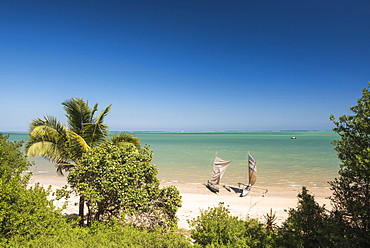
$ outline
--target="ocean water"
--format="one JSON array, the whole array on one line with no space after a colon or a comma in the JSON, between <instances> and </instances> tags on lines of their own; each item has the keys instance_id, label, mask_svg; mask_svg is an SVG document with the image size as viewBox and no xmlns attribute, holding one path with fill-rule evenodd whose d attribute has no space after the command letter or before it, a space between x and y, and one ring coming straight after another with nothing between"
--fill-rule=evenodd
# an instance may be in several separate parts
<instances>
[{"instance_id":1,"label":"ocean water","mask_svg":"<svg viewBox=\"0 0 370 248\"><path fill-rule=\"evenodd\" d=\"M211 176L213 159L216 155L226 160L233 160L222 179L222 183L235 185L239 182L247 182L247 156L248 150L257 162L258 168L258 177L255 185L263 188L274 187L328 187L328 182L338 176L339 162L337 155L331 142L340 138L337 134L331 131L289 131L267 132L138 132L133 135L139 137L143 145L148 144L153 152L153 163L156 164L159 172L158 177L165 182L192 183L205 183ZM42 158L37 158L33 160L35 164L30 170L36 175L55 176L56 174L54 167L51 163ZM27 140L27 133L10 133L10 141ZM298 139L290 139L293 135Z\"/></svg>"}]
</instances>

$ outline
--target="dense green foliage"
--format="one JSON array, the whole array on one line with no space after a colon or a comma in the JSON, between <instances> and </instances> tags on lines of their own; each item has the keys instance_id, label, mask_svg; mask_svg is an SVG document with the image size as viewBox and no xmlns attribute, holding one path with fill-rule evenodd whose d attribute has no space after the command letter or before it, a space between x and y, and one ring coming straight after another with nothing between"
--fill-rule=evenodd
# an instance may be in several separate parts
<instances>
[{"instance_id":1,"label":"dense green foliage","mask_svg":"<svg viewBox=\"0 0 370 248\"><path fill-rule=\"evenodd\" d=\"M66 224L64 219L54 208L51 201L47 200L48 191L38 185L28 188L29 175L22 175L22 172L27 169L30 165L20 150L21 143L14 143L7 141L7 137L0 134L0 225L0 244L5 244L12 240L18 240L31 239L43 233L55 234L57 230L62 230Z\"/></svg>"},{"instance_id":2,"label":"dense green foliage","mask_svg":"<svg viewBox=\"0 0 370 248\"><path fill-rule=\"evenodd\" d=\"M139 150L133 145L117 146L111 142L107 142L86 152L82 159L68 175L68 181L70 186L77 195L84 197L88 208L87 223L89 225L94 221L106 221L114 218L123 220L122 216L128 222L138 226L145 227L153 230L159 228L170 229L177 226L176 212L181 203L179 192L175 187L171 186L160 189L157 177L157 169L151 162L153 153L149 151L149 145Z\"/></svg>"},{"instance_id":3,"label":"dense green foliage","mask_svg":"<svg viewBox=\"0 0 370 248\"><path fill-rule=\"evenodd\" d=\"M245 221L241 220L237 217L231 216L228 209L220 202L218 206L201 212L201 215L188 222L192 228L191 233L191 238L195 240L195 242L203 247L272 247L272 237L268 231L264 228L262 223L260 223L256 220L252 219Z\"/></svg>"},{"instance_id":4,"label":"dense green foliage","mask_svg":"<svg viewBox=\"0 0 370 248\"><path fill-rule=\"evenodd\" d=\"M38 236L43 234L54 235L63 230L69 227L62 215L59 214L54 208L51 202L47 198L48 192L43 187L36 185L28 189L24 185L24 183L12 178L11 182L4 183L0 179L0 240L31 240Z\"/></svg>"},{"instance_id":5,"label":"dense green foliage","mask_svg":"<svg viewBox=\"0 0 370 248\"><path fill-rule=\"evenodd\" d=\"M187 239L181 235L174 233L150 232L132 227L115 224L94 224L93 226L88 228L76 227L68 227L65 229L60 229L58 233L51 235L47 233L41 233L32 239L27 239L19 236L15 239L9 240L6 247L58 248L115 248L127 247L150 248L180 248L193 247L188 239Z\"/></svg>"},{"instance_id":6,"label":"dense green foliage","mask_svg":"<svg viewBox=\"0 0 370 248\"><path fill-rule=\"evenodd\" d=\"M63 124L54 117L50 116L46 116L42 119L40 118L33 120L30 126L29 139L26 145L26 152L28 156L42 156L56 164L58 171L62 173L63 170L68 170L81 160L82 154L91 148L99 145L106 140L108 133L108 126L103 123L105 116L110 112L111 105L104 109L97 117L95 116L98 106L96 103L92 109L83 99L77 98L72 98L62 103L66 114L68 125Z\"/></svg>"},{"instance_id":7,"label":"dense green foliage","mask_svg":"<svg viewBox=\"0 0 370 248\"><path fill-rule=\"evenodd\" d=\"M331 115L332 120L337 127L333 129L340 135L341 139L333 142L339 158L341 161L341 167L339 173L340 176L330 183L333 194L332 200L336 217L341 222L337 223L343 225L343 234L347 239L351 239L354 246L370 247L370 92L366 87L363 91L363 96L358 100L357 105L350 108L354 114L341 116L338 121Z\"/></svg>"},{"instance_id":8,"label":"dense green foliage","mask_svg":"<svg viewBox=\"0 0 370 248\"><path fill-rule=\"evenodd\" d=\"M298 194L299 200L297 208L289 210L289 217L278 230L279 235L277 239L277 243L279 247L333 247L330 239L329 220L329 216L327 211L324 206L320 206L315 201L313 196L309 194L307 189L303 186L302 192Z\"/></svg>"},{"instance_id":9,"label":"dense green foliage","mask_svg":"<svg viewBox=\"0 0 370 248\"><path fill-rule=\"evenodd\" d=\"M42 119L40 118L33 120L30 126L29 139L25 146L26 150L27 156L42 156L55 164L59 173L63 174L63 171L68 171L81 161L83 154L92 148L100 145L108 140L108 126L103 123L104 119L110 111L111 105L107 107L97 116L95 116L99 104L95 104L91 109L86 101L79 98L72 98L63 102L62 104L66 113L67 121L68 125L63 124L54 117L50 116L46 116ZM130 134L123 133L112 138L115 143L122 146L132 143L139 149L140 143L139 139ZM80 197L80 204L79 215L81 218L81 225L83 225L84 207L84 198Z\"/></svg>"},{"instance_id":10,"label":"dense green foliage","mask_svg":"<svg viewBox=\"0 0 370 248\"><path fill-rule=\"evenodd\" d=\"M0 177L4 180L10 180L14 176L18 176L23 171L29 168L30 164L24 157L23 153L21 153L20 149L22 145L22 142L11 142L7 141L9 135L4 135L0 133Z\"/></svg>"},{"instance_id":11,"label":"dense green foliage","mask_svg":"<svg viewBox=\"0 0 370 248\"><path fill-rule=\"evenodd\" d=\"M101 224L95 223L92 227L86 228L79 227L73 222L69 223L65 217L55 210L51 201L47 200L50 191L45 189L38 185L27 187L29 180L29 175L23 175L22 172L27 169L30 165L20 150L21 143L14 143L7 141L7 137L0 134L0 247L86 247L179 247L190 247L190 242L181 235L175 233L149 232L128 226L123 226L118 223Z\"/></svg>"}]
</instances>

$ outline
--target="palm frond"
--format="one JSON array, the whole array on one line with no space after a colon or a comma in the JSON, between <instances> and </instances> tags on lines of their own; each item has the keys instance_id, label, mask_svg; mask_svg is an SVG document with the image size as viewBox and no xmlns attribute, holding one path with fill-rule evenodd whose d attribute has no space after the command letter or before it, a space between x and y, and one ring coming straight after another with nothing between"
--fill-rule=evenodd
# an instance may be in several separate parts
<instances>
[{"instance_id":1,"label":"palm frond","mask_svg":"<svg viewBox=\"0 0 370 248\"><path fill-rule=\"evenodd\" d=\"M79 147L75 147L73 148L78 149L82 151L83 152L87 152L90 148L90 147L85 140L85 139L76 133L72 131L69 134L70 136L73 140L74 141L79 145ZM82 154L81 155L82 157Z\"/></svg>"},{"instance_id":2,"label":"palm frond","mask_svg":"<svg viewBox=\"0 0 370 248\"><path fill-rule=\"evenodd\" d=\"M65 150L59 148L56 144L49 142L45 141L41 141L33 144L30 146L27 152L27 156L30 157L42 156L51 162L55 164L57 173L61 175L63 175L63 171L69 171L71 167L72 168L76 165L70 161L71 157L69 153L65 153Z\"/></svg>"},{"instance_id":3,"label":"palm frond","mask_svg":"<svg viewBox=\"0 0 370 248\"><path fill-rule=\"evenodd\" d=\"M67 121L70 126L70 127L75 133L80 134L83 128L84 123L90 123L92 120L92 114L90 109L87 104L83 99L74 97L68 100L67 100L62 103L66 112Z\"/></svg>"},{"instance_id":4,"label":"palm frond","mask_svg":"<svg viewBox=\"0 0 370 248\"><path fill-rule=\"evenodd\" d=\"M54 163L57 163L61 161L69 161L68 154L61 149L54 143L47 141L40 141L34 143L29 146L26 153L27 157L35 157L40 156L44 157L50 161Z\"/></svg>"},{"instance_id":5,"label":"palm frond","mask_svg":"<svg viewBox=\"0 0 370 248\"><path fill-rule=\"evenodd\" d=\"M95 122L95 123L99 123L99 124L103 123L104 119L107 115L109 112L111 108L112 104L111 104L105 108L96 119Z\"/></svg>"},{"instance_id":6,"label":"palm frond","mask_svg":"<svg viewBox=\"0 0 370 248\"><path fill-rule=\"evenodd\" d=\"M59 172L70 168L80 161L84 152L88 151L92 147L98 145L107 140L108 132L108 126L103 123L104 119L110 111L112 105L107 106L95 119L95 114L98 109L98 104L95 104L92 109L89 106L83 99L74 97L62 103L63 107L66 112L68 126L61 123L53 116L46 116L42 119L35 119L31 122L28 142L26 144L26 154L31 157L42 156L55 163ZM139 147L140 143L137 138L127 142L132 143Z\"/></svg>"},{"instance_id":7,"label":"palm frond","mask_svg":"<svg viewBox=\"0 0 370 248\"><path fill-rule=\"evenodd\" d=\"M91 111L91 116L95 116L95 112L98 110L98 104L96 103Z\"/></svg>"},{"instance_id":8,"label":"palm frond","mask_svg":"<svg viewBox=\"0 0 370 248\"><path fill-rule=\"evenodd\" d=\"M44 116L44 119L39 119L41 118L35 119L33 120L30 125L30 131L34 130L36 127L41 126L49 126L53 128L58 132L60 133L65 132L65 130L67 127L63 124L60 123L55 117L51 116Z\"/></svg>"},{"instance_id":9,"label":"palm frond","mask_svg":"<svg viewBox=\"0 0 370 248\"><path fill-rule=\"evenodd\" d=\"M94 122L90 123L84 123L83 136L86 140L89 145L93 146L98 145L105 141L107 139L108 133L108 129L109 127L107 125L103 124L104 117L109 113L111 106L110 104L108 107L104 109L96 119L94 119ZM96 105L95 104L94 109L98 106Z\"/></svg>"},{"instance_id":10,"label":"palm frond","mask_svg":"<svg viewBox=\"0 0 370 248\"><path fill-rule=\"evenodd\" d=\"M65 151L60 149L56 146L56 145L50 142L46 142L44 141L42 142L38 142L31 145L27 152L27 156L30 157L42 156L51 162L55 164L57 173L64 176L63 171L68 171L76 165L70 161L69 163L70 155L66 154L60 151Z\"/></svg>"},{"instance_id":11,"label":"palm frond","mask_svg":"<svg viewBox=\"0 0 370 248\"><path fill-rule=\"evenodd\" d=\"M110 112L111 105L104 109L97 118L93 118L98 108L98 104L95 104L91 110L86 102L82 99L78 98L72 98L62 103L67 114L66 115L68 123L70 126L72 131L84 138L86 142L89 146L94 146L101 143L106 140L108 133L108 126L103 124L104 117Z\"/></svg>"},{"instance_id":12,"label":"palm frond","mask_svg":"<svg viewBox=\"0 0 370 248\"><path fill-rule=\"evenodd\" d=\"M74 165L76 164L65 162L58 162L56 165L56 170L59 175L64 175L63 171L69 171L76 166Z\"/></svg>"},{"instance_id":13,"label":"palm frond","mask_svg":"<svg viewBox=\"0 0 370 248\"><path fill-rule=\"evenodd\" d=\"M51 116L46 116L44 117L45 121L45 124L52 127L57 131L59 135L65 135L69 130L69 129L66 125L59 122L55 117Z\"/></svg>"},{"instance_id":14,"label":"palm frond","mask_svg":"<svg viewBox=\"0 0 370 248\"><path fill-rule=\"evenodd\" d=\"M53 143L60 149L66 146L67 140L68 142L67 134L69 131L68 127L58 122L55 118L47 115L44 119L37 119L33 120L30 126L29 138L25 148L27 153L30 146L31 146L35 143L45 141Z\"/></svg>"},{"instance_id":15,"label":"palm frond","mask_svg":"<svg viewBox=\"0 0 370 248\"><path fill-rule=\"evenodd\" d=\"M119 145L132 144L139 149L141 144L139 138L134 136L133 134L127 133L122 133L118 135L114 135L111 139L111 142L114 144Z\"/></svg>"},{"instance_id":16,"label":"palm frond","mask_svg":"<svg viewBox=\"0 0 370 248\"><path fill-rule=\"evenodd\" d=\"M105 141L107 140L108 132L108 126L104 124L100 123L86 123L84 127L83 134L84 137L87 143L91 146L95 146L99 145Z\"/></svg>"},{"instance_id":17,"label":"palm frond","mask_svg":"<svg viewBox=\"0 0 370 248\"><path fill-rule=\"evenodd\" d=\"M44 140L48 140L50 141L55 139L58 134L57 130L49 126L45 125L35 127L32 131L29 132L30 139L31 138Z\"/></svg>"}]
</instances>

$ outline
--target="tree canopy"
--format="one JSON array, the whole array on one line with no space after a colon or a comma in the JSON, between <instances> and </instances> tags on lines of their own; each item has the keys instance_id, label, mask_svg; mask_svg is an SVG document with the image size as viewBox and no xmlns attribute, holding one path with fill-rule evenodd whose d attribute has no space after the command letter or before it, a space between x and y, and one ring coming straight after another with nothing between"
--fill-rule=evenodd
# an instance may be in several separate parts
<instances>
[{"instance_id":1,"label":"tree canopy","mask_svg":"<svg viewBox=\"0 0 370 248\"><path fill-rule=\"evenodd\" d=\"M365 246L370 246L370 91L369 93L370 81L369 87L362 90L363 96L357 101L357 105L350 108L354 115L343 115L336 120L331 114L331 119L336 126L334 130L340 135L340 139L333 142L339 158L341 162L339 174L339 177L329 183L333 192L332 203L337 214L346 226L344 235Z\"/></svg>"},{"instance_id":2,"label":"tree canopy","mask_svg":"<svg viewBox=\"0 0 370 248\"><path fill-rule=\"evenodd\" d=\"M83 153L87 151L92 147L98 146L107 139L108 133L108 126L103 123L105 116L110 112L111 104L107 107L97 116L95 116L98 106L96 103L92 109L83 99L77 98L72 98L62 103L65 111L68 125L62 123L52 116L47 116L33 120L30 126L29 139L26 145L26 150L27 156L42 156L56 164L57 169L60 173L73 167L81 158Z\"/></svg>"},{"instance_id":3,"label":"tree canopy","mask_svg":"<svg viewBox=\"0 0 370 248\"><path fill-rule=\"evenodd\" d=\"M149 145L138 150L133 144L124 146L115 145L111 142L107 142L97 147L95 147L85 153L82 159L68 175L68 182L75 193L84 197L88 209L87 218L88 226L94 221L105 221L114 218L138 226L142 226L151 229L162 228L169 229L175 227L177 224L176 212L181 203L179 192L176 188L172 186L159 189L159 181L156 176L158 172L155 166L151 162L153 153L149 151Z\"/></svg>"},{"instance_id":4,"label":"tree canopy","mask_svg":"<svg viewBox=\"0 0 370 248\"><path fill-rule=\"evenodd\" d=\"M330 238L329 231L329 220L328 222L329 215L324 206L320 206L314 199L314 196L310 195L306 187L302 187L302 192L297 195L299 199L297 208L291 208L288 213L289 215L282 225L278 230L279 235L276 240L278 244L278 247L328 247L332 247L333 242Z\"/></svg>"},{"instance_id":5,"label":"tree canopy","mask_svg":"<svg viewBox=\"0 0 370 248\"><path fill-rule=\"evenodd\" d=\"M72 98L62 102L66 115L68 125L62 123L52 116L47 116L33 120L30 126L29 139L25 146L26 153L28 157L41 156L56 164L58 173L63 174L63 171L68 171L80 162L84 153L108 140L108 126L102 122L111 109L111 105L105 108L101 113L96 116L99 104L95 104L91 109L87 102L80 98ZM131 134L122 133L111 138L115 143L123 146L129 144L134 144L136 148L140 148L140 143L139 139ZM79 214L81 218L81 224L82 224L84 213L84 198L81 196L79 206L80 204Z\"/></svg>"}]
</instances>

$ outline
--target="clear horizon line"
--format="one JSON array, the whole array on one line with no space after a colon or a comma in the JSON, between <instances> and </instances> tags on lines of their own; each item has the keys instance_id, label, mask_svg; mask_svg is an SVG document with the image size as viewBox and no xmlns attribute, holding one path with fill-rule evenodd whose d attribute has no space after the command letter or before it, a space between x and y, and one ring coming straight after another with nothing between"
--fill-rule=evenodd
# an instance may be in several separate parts
<instances>
[{"instance_id":1,"label":"clear horizon line","mask_svg":"<svg viewBox=\"0 0 370 248\"><path fill-rule=\"evenodd\" d=\"M260 129L240 130L233 129L227 130L228 129L224 130L129 130L112 130L108 132L126 132L130 133L139 132L284 132L282 131L289 132L310 131L332 131L334 130L326 129ZM15 130L11 131L0 131L0 133L27 133L30 131L24 131Z\"/></svg>"}]
</instances>

